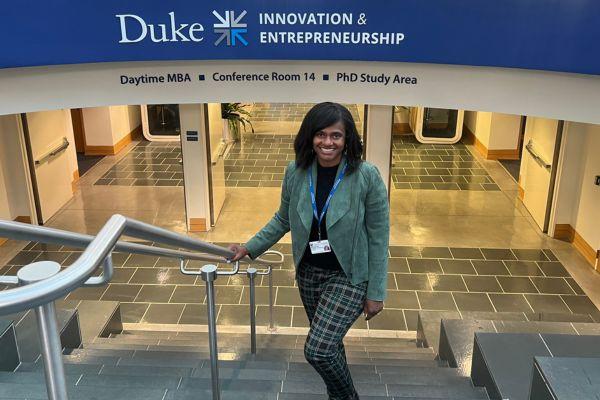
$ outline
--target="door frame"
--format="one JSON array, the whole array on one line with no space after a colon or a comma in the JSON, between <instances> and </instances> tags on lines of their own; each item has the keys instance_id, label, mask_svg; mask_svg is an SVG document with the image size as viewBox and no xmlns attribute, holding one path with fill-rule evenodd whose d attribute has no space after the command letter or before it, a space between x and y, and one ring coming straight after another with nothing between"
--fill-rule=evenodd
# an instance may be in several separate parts
<instances>
[{"instance_id":1,"label":"door frame","mask_svg":"<svg viewBox=\"0 0 600 400\"><path fill-rule=\"evenodd\" d=\"M15 114L19 135L19 142L21 150L21 157L22 163L25 173L26 184L30 222L33 225L42 225L41 207L37 185L37 180L35 175L35 171L27 121L26 113L22 113L20 114Z\"/></svg>"},{"instance_id":2,"label":"door frame","mask_svg":"<svg viewBox=\"0 0 600 400\"><path fill-rule=\"evenodd\" d=\"M545 221L544 231L549 237L554 237L556 224L557 199L560 186L561 177L564 166L564 150L567 141L565 137L568 135L569 121L558 120L556 144L552 162L554 167L551 172L549 194L548 202Z\"/></svg>"},{"instance_id":3,"label":"door frame","mask_svg":"<svg viewBox=\"0 0 600 400\"><path fill-rule=\"evenodd\" d=\"M418 141L422 143L431 144L454 144L458 142L462 137L463 132L464 114L464 110L460 109L456 109L457 113L457 119L456 124L455 135L451 138L438 138L426 137L422 136L425 112L425 108L434 108L436 107L431 107L417 106L417 119L416 123L415 136ZM453 108L448 110L454 110Z\"/></svg>"},{"instance_id":4,"label":"door frame","mask_svg":"<svg viewBox=\"0 0 600 400\"><path fill-rule=\"evenodd\" d=\"M164 135L152 135L149 130L148 111L148 104L142 104L140 105L142 128L142 133L145 138L150 141L165 142L173 142L181 140L181 131L179 135L168 136Z\"/></svg>"}]
</instances>

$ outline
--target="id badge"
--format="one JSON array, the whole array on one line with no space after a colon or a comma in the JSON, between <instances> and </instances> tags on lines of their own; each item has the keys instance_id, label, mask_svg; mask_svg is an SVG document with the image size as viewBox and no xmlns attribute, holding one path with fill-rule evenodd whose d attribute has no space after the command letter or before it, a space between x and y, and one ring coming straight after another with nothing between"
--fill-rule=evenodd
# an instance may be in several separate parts
<instances>
[{"instance_id":1,"label":"id badge","mask_svg":"<svg viewBox=\"0 0 600 400\"><path fill-rule=\"evenodd\" d=\"M318 254L327 253L331 252L331 248L328 240L321 240L319 241L315 241L309 242L310 250L311 250L311 254Z\"/></svg>"}]
</instances>

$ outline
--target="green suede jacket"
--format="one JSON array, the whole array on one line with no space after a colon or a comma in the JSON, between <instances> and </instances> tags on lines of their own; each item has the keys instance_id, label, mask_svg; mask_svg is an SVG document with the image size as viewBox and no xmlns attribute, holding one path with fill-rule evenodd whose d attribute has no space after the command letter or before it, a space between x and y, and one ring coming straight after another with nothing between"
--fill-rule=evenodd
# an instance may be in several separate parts
<instances>
[{"instance_id":1,"label":"green suede jacket","mask_svg":"<svg viewBox=\"0 0 600 400\"><path fill-rule=\"evenodd\" d=\"M362 162L354 172L344 177L333 197L327 212L326 225L328 238L342 268L354 285L368 280L367 299L381 301L386 297L389 232L389 208L386 188L376 167L368 162ZM289 231L291 230L293 259L297 269L308 243L313 217L307 174L308 170L297 168L294 161L286 167L282 190L280 207L273 217L245 246L252 257L257 257L267 250ZM312 168L313 182L316 182L316 160ZM338 169L338 175L346 162L344 158Z\"/></svg>"}]
</instances>

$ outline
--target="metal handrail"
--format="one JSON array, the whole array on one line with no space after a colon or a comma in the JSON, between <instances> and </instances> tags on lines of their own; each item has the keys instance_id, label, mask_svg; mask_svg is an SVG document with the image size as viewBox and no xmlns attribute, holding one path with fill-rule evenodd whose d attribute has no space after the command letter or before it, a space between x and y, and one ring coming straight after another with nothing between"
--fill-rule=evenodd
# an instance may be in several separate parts
<instances>
[{"instance_id":1,"label":"metal handrail","mask_svg":"<svg viewBox=\"0 0 600 400\"><path fill-rule=\"evenodd\" d=\"M543 157L539 154L537 152L534 148L532 139L529 139L529 140L526 146L526 149L530 154L535 161L541 166L547 170L551 170L552 165L544 160Z\"/></svg>"},{"instance_id":2,"label":"metal handrail","mask_svg":"<svg viewBox=\"0 0 600 400\"><path fill-rule=\"evenodd\" d=\"M14 313L35 307L44 362L47 392L49 400L67 400L67 392L60 340L56 320L54 301L82 286L100 286L109 282L113 273L112 252L115 250L181 259L181 271L186 271L184 260L191 259L221 262L226 261L236 255L233 251L116 214L111 217L95 237L56 229L36 226L10 221L0 221L0 236L21 240L30 240L86 248L72 265L61 271L59 263L48 261L36 262L22 267L15 276L0 277L0 283L14 284L21 286L0 292L0 315ZM247 256L236 262L232 271L219 271L215 265L207 265L202 268L202 279L211 279L211 286L217 275L232 275L238 273L240 262L255 263L269 266L266 273L270 276L272 264L277 264L283 262L283 255L280 261L271 261L260 258L252 260ZM126 235L180 248L208 253L204 254L117 241L122 235ZM214 292L209 294L209 310L213 311L212 319L211 348L216 350L216 330L214 324ZM102 263L103 273L97 277L91 276ZM270 300L272 308L272 294ZM195 270L189 273L196 274Z\"/></svg>"},{"instance_id":3,"label":"metal handrail","mask_svg":"<svg viewBox=\"0 0 600 400\"><path fill-rule=\"evenodd\" d=\"M239 270L239 262L236 262L233 269L228 271L219 271L216 265L207 264L198 270L191 270L185 269L184 263L181 261L180 269L183 274L188 275L200 275L206 286L208 327L209 339L209 347L211 370L211 376L212 396L213 400L220 400L220 390L218 360L217 329L216 328L216 305L214 282L220 275L234 275L238 273L245 273L249 279L250 296L250 322L251 344L251 354L256 354L256 312L255 289L255 279L257 275L267 275L269 278L269 329L274 330L273 315L274 298L273 293L272 266L268 265L267 269L259 272L256 268L250 267L243 271ZM283 263L284 258L283 254L277 251L269 250L262 254L267 255L274 254L279 256L279 260L268 262L271 264L279 264Z\"/></svg>"},{"instance_id":4,"label":"metal handrail","mask_svg":"<svg viewBox=\"0 0 600 400\"><path fill-rule=\"evenodd\" d=\"M44 161L49 158L55 156L68 148L70 144L66 137L63 137L61 143L59 145L43 154L34 161L35 166L36 165L40 165Z\"/></svg>"},{"instance_id":5,"label":"metal handrail","mask_svg":"<svg viewBox=\"0 0 600 400\"><path fill-rule=\"evenodd\" d=\"M221 262L233 256L234 252L224 248L125 217L117 214L110 218L100 231L96 237L50 228L31 225L17 222L0 220L0 236L7 237L18 240L32 240L40 242L66 245L76 247L85 247L84 252L72 265L50 278L22 287L7 290L0 293L0 315L18 312L41 305L60 298L81 286L95 286L105 284L108 280L91 276L113 250L181 259L192 259L213 262ZM122 234L156 242L204 252L220 256L216 257L210 255L117 241ZM17 285L20 281L14 276L4 276L0 278L0 283ZM259 258L252 260L247 257L240 261L268 265L274 262Z\"/></svg>"}]
</instances>

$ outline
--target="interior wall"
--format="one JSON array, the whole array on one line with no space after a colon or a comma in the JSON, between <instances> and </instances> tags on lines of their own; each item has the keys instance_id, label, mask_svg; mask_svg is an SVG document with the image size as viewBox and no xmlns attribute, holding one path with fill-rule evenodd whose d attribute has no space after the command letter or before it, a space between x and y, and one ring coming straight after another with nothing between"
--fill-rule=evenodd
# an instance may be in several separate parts
<instances>
[{"instance_id":1,"label":"interior wall","mask_svg":"<svg viewBox=\"0 0 600 400\"><path fill-rule=\"evenodd\" d=\"M465 111L464 114L464 125L468 128L470 132L474 133L476 129L477 118L477 114L479 114L475 111Z\"/></svg>"},{"instance_id":2,"label":"interior wall","mask_svg":"<svg viewBox=\"0 0 600 400\"><path fill-rule=\"evenodd\" d=\"M562 139L563 143L562 148L562 167L557 178L557 185L555 215L555 223L574 225L581 193L581 189L585 159L581 159L581 152L585 143L586 135L585 131L586 125L577 123L567 123Z\"/></svg>"},{"instance_id":3,"label":"interior wall","mask_svg":"<svg viewBox=\"0 0 600 400\"><path fill-rule=\"evenodd\" d=\"M18 116L12 115L0 116L0 171L3 175L0 181L0 198L2 213L1 218L6 219L13 219L19 216L29 216L30 214L25 171L22 158L21 146L19 140L19 133L17 121Z\"/></svg>"},{"instance_id":4,"label":"interior wall","mask_svg":"<svg viewBox=\"0 0 600 400\"><path fill-rule=\"evenodd\" d=\"M383 106L369 105L367 116L367 132L366 159L377 167L389 193L390 166L392 129L393 111L393 106Z\"/></svg>"},{"instance_id":5,"label":"interior wall","mask_svg":"<svg viewBox=\"0 0 600 400\"><path fill-rule=\"evenodd\" d=\"M491 120L491 131L489 137L489 145L487 146L489 150L513 150L518 148L521 122L521 117L517 115L498 113L492 113Z\"/></svg>"},{"instance_id":6,"label":"interior wall","mask_svg":"<svg viewBox=\"0 0 600 400\"><path fill-rule=\"evenodd\" d=\"M71 173L74 181L78 179L79 177L78 171L77 154L75 146L75 142L73 126L71 113L69 109L63 109L64 117L67 122L65 129L65 136L70 143L70 147L68 153L67 151Z\"/></svg>"},{"instance_id":7,"label":"interior wall","mask_svg":"<svg viewBox=\"0 0 600 400\"><path fill-rule=\"evenodd\" d=\"M83 109L83 116L86 139L86 146L113 146L141 125L141 112L139 106L124 106L95 107Z\"/></svg>"},{"instance_id":8,"label":"interior wall","mask_svg":"<svg viewBox=\"0 0 600 400\"><path fill-rule=\"evenodd\" d=\"M482 145L489 149L491 129L492 116L492 112L477 112L477 116L476 121L474 133L476 137Z\"/></svg>"},{"instance_id":9,"label":"interior wall","mask_svg":"<svg viewBox=\"0 0 600 400\"><path fill-rule=\"evenodd\" d=\"M136 128L141 125L141 115L139 106L110 106L109 109L111 129L112 139L112 144L114 145L127 136Z\"/></svg>"},{"instance_id":10,"label":"interior wall","mask_svg":"<svg viewBox=\"0 0 600 400\"><path fill-rule=\"evenodd\" d=\"M15 217L12 216L9 204L9 200L6 185L4 174L4 169L0 167L0 219L7 220L11 220Z\"/></svg>"},{"instance_id":11,"label":"interior wall","mask_svg":"<svg viewBox=\"0 0 600 400\"><path fill-rule=\"evenodd\" d=\"M408 123L409 121L409 113L408 109L401 108L397 108L394 112L394 123Z\"/></svg>"},{"instance_id":12,"label":"interior wall","mask_svg":"<svg viewBox=\"0 0 600 400\"><path fill-rule=\"evenodd\" d=\"M113 146L113 140L111 122L109 107L93 107L91 108L84 108L82 109L85 134L86 146Z\"/></svg>"},{"instance_id":13,"label":"interior wall","mask_svg":"<svg viewBox=\"0 0 600 400\"><path fill-rule=\"evenodd\" d=\"M583 146L581 149L580 156L583 166L580 189L579 203L576 211L574 228L586 241L586 242L596 250L600 249L600 230L599 226L600 216L600 186L594 185L594 177L600 174L600 133L600 125L594 125L584 124L584 133Z\"/></svg>"}]
</instances>

